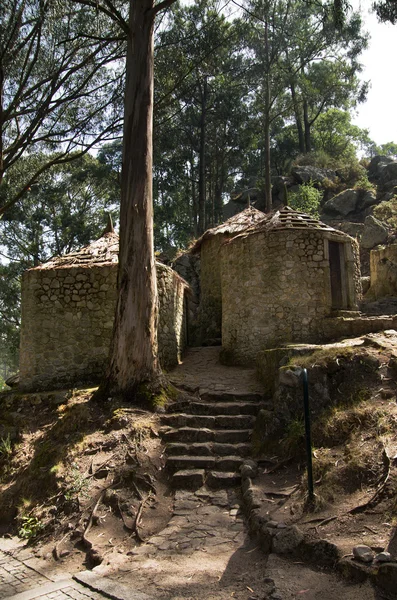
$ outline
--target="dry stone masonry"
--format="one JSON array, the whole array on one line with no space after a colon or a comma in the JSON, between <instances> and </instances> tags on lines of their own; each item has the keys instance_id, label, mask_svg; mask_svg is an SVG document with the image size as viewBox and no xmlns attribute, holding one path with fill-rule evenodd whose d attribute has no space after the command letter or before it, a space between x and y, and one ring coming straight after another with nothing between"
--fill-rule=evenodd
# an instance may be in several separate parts
<instances>
[{"instance_id":1,"label":"dry stone masonry","mask_svg":"<svg viewBox=\"0 0 397 600\"><path fill-rule=\"evenodd\" d=\"M117 293L117 273L118 239L115 234L107 234L88 247L74 254L55 259L24 273L22 284L22 321L20 363L20 388L27 390L49 389L99 380L103 374L111 338ZM177 364L185 345L186 332L185 311L185 292L189 287L181 277L170 268L158 262L157 267L160 314L159 319L159 357L164 370Z\"/></svg>"},{"instance_id":2,"label":"dry stone masonry","mask_svg":"<svg viewBox=\"0 0 397 600\"><path fill-rule=\"evenodd\" d=\"M264 213L252 207L248 207L217 227L206 231L191 248L191 253L194 255L200 252L201 262L201 281L199 315L200 331L200 342L206 344L213 344L221 340L222 318L222 294L221 285L220 252L221 245L227 240L266 218Z\"/></svg>"},{"instance_id":3,"label":"dry stone masonry","mask_svg":"<svg viewBox=\"0 0 397 600\"><path fill-rule=\"evenodd\" d=\"M261 349L291 342L319 342L323 337L323 322L336 309L354 310L361 295L360 273L357 243L352 238L300 213L286 207L261 224L223 244L221 254L222 306L222 342L225 358L233 363L250 364Z\"/></svg>"}]
</instances>

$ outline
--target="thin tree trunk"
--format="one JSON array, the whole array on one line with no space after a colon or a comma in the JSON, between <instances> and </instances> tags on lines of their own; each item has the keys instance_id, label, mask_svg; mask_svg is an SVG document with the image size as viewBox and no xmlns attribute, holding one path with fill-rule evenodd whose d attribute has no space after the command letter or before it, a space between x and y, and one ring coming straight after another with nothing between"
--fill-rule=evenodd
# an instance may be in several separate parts
<instances>
[{"instance_id":1,"label":"thin tree trunk","mask_svg":"<svg viewBox=\"0 0 397 600\"><path fill-rule=\"evenodd\" d=\"M126 71L127 75L124 109L124 131L121 185L120 238L118 281L118 297L110 355L110 363L107 376L107 388L109 392L133 397L139 384L149 382L155 383L160 380L161 372L157 354L157 322L158 318L156 274L153 241L152 168L153 61L153 0L130 0L130 34L128 39Z\"/></svg>"},{"instance_id":2,"label":"thin tree trunk","mask_svg":"<svg viewBox=\"0 0 397 600\"><path fill-rule=\"evenodd\" d=\"M196 191L196 185L194 165L194 158L192 152L191 162L190 160L191 168L191 186L192 200L193 222L193 227L194 237L197 237L198 233L198 209Z\"/></svg>"},{"instance_id":3,"label":"thin tree trunk","mask_svg":"<svg viewBox=\"0 0 397 600\"><path fill-rule=\"evenodd\" d=\"M3 136L2 134L3 130L3 126L4 114L3 116L4 108L3 110L4 102L4 70L2 65L0 65L0 185L3 179L4 173L4 160Z\"/></svg>"},{"instance_id":4,"label":"thin tree trunk","mask_svg":"<svg viewBox=\"0 0 397 600\"><path fill-rule=\"evenodd\" d=\"M206 223L206 176L205 178L206 170L205 157L206 135L207 87L207 81L205 77L201 91L201 106L200 129L200 141L199 164L199 210L198 233L200 235L204 232Z\"/></svg>"},{"instance_id":5,"label":"thin tree trunk","mask_svg":"<svg viewBox=\"0 0 397 600\"><path fill-rule=\"evenodd\" d=\"M265 191L265 200L266 212L270 212L272 209L271 182L271 170L270 163L271 160L270 153L270 79L269 41L268 40L268 22L266 19L265 26L265 50L266 62L265 85L265 111L264 134L264 146L265 160L264 169Z\"/></svg>"},{"instance_id":6,"label":"thin tree trunk","mask_svg":"<svg viewBox=\"0 0 397 600\"><path fill-rule=\"evenodd\" d=\"M304 134L301 116L299 111L299 107L296 95L295 83L292 81L290 85L292 99L293 103L295 119L296 124L298 133L299 151L301 154L305 153L305 143Z\"/></svg>"},{"instance_id":7,"label":"thin tree trunk","mask_svg":"<svg viewBox=\"0 0 397 600\"><path fill-rule=\"evenodd\" d=\"M308 111L308 104L306 98L303 103L304 122L305 144L305 152L307 153L311 152L311 125L309 120Z\"/></svg>"}]
</instances>

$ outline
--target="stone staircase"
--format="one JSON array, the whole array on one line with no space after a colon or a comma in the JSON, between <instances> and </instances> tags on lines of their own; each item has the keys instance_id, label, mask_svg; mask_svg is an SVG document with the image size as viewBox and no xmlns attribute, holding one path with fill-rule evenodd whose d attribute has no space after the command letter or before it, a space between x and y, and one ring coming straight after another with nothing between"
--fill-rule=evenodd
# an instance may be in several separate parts
<instances>
[{"instance_id":1,"label":"stone staircase","mask_svg":"<svg viewBox=\"0 0 397 600\"><path fill-rule=\"evenodd\" d=\"M172 474L174 488L197 489L205 485L213 489L230 487L240 484L240 474L239 469L245 458L251 455L251 436L256 416L259 410L265 406L262 395L254 392L239 394L225 391L221 392L208 392L201 396L195 395L172 405L169 414L163 415L160 434L166 445L166 467Z\"/></svg>"}]
</instances>

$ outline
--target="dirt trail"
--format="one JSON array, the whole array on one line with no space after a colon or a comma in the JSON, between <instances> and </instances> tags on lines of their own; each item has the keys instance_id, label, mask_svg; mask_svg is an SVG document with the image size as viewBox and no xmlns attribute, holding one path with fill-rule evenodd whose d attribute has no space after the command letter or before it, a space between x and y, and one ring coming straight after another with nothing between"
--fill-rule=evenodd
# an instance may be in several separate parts
<instances>
[{"instance_id":1,"label":"dirt trail","mask_svg":"<svg viewBox=\"0 0 397 600\"><path fill-rule=\"evenodd\" d=\"M325 573L299 563L295 563L273 555L267 556L248 535L243 518L239 510L237 491L211 491L202 489L195 492L177 492L173 517L165 529L128 556L113 554L108 561L95 569L98 574L106 576L139 592L144 592L152 598L163 600L224 600L232 598L239 600L284 600L296 598L331 600L374 600L378 598L369 584L352 586L341 580L334 574Z\"/></svg>"}]
</instances>

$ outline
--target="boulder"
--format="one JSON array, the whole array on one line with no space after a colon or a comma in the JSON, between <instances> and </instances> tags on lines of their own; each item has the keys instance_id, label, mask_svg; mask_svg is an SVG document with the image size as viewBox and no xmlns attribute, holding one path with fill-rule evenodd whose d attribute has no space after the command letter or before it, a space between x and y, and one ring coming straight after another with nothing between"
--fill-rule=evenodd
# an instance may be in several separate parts
<instances>
[{"instance_id":1,"label":"boulder","mask_svg":"<svg viewBox=\"0 0 397 600\"><path fill-rule=\"evenodd\" d=\"M374 205L378 203L377 196L376 198L376 193L373 191L367 190L360 194L359 193L358 203L357 201L356 210L358 211L362 211L369 207Z\"/></svg>"},{"instance_id":2,"label":"boulder","mask_svg":"<svg viewBox=\"0 0 397 600\"><path fill-rule=\"evenodd\" d=\"M349 189L340 193L329 200L324 204L323 210L325 213L345 216L351 213L355 212L359 198L359 194L358 190Z\"/></svg>"},{"instance_id":3,"label":"boulder","mask_svg":"<svg viewBox=\"0 0 397 600\"><path fill-rule=\"evenodd\" d=\"M332 169L327 169L311 166L296 166L291 169L291 173L294 178L300 183L307 183L311 181L314 183L322 183L325 179L329 179L330 181L335 182L339 179L336 174Z\"/></svg>"},{"instance_id":4,"label":"boulder","mask_svg":"<svg viewBox=\"0 0 397 600\"><path fill-rule=\"evenodd\" d=\"M387 156L377 155L371 161L368 167L368 178L371 180L378 180L380 177L383 170L385 166L393 162L393 159Z\"/></svg>"},{"instance_id":5,"label":"boulder","mask_svg":"<svg viewBox=\"0 0 397 600\"><path fill-rule=\"evenodd\" d=\"M366 217L364 225L365 225L361 240L361 246L367 249L371 249L378 245L386 242L388 237L388 230L381 222L371 215Z\"/></svg>"},{"instance_id":6,"label":"boulder","mask_svg":"<svg viewBox=\"0 0 397 600\"><path fill-rule=\"evenodd\" d=\"M393 161L385 165L381 172L380 176L379 181L380 186L383 187L387 184L392 181L397 180L397 161Z\"/></svg>"},{"instance_id":7,"label":"boulder","mask_svg":"<svg viewBox=\"0 0 397 600\"><path fill-rule=\"evenodd\" d=\"M272 182L272 193L274 194L278 194L283 193L285 185L289 189L295 182L294 178L293 178L289 176L273 176L271 180Z\"/></svg>"},{"instance_id":8,"label":"boulder","mask_svg":"<svg viewBox=\"0 0 397 600\"><path fill-rule=\"evenodd\" d=\"M354 547L353 548L353 557L361 562L367 563L371 563L373 560L375 555L371 548L365 545L358 545Z\"/></svg>"},{"instance_id":9,"label":"boulder","mask_svg":"<svg viewBox=\"0 0 397 600\"><path fill-rule=\"evenodd\" d=\"M304 541L304 536L301 530L297 526L293 525L292 527L280 530L273 538L273 551L277 554L286 554L291 553Z\"/></svg>"}]
</instances>

